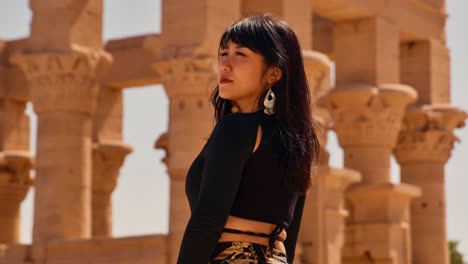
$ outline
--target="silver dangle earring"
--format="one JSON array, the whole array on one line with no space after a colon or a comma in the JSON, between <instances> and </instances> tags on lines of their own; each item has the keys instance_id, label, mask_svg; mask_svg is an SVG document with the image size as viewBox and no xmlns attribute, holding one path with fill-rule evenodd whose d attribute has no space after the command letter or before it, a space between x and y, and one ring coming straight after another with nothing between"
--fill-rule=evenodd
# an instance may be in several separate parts
<instances>
[{"instance_id":1,"label":"silver dangle earring","mask_svg":"<svg viewBox=\"0 0 468 264\"><path fill-rule=\"evenodd\" d=\"M275 95L271 89L271 84L269 88L269 89L264 99L264 107L265 105L264 113L270 115L271 115L274 113Z\"/></svg>"}]
</instances>

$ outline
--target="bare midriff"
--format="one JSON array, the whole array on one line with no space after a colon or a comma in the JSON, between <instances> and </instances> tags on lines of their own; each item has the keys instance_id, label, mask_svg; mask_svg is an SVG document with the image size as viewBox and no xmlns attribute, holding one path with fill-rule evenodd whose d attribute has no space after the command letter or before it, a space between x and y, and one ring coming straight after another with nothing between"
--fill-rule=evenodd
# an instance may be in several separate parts
<instances>
[{"instance_id":1,"label":"bare midriff","mask_svg":"<svg viewBox=\"0 0 468 264\"><path fill-rule=\"evenodd\" d=\"M258 221L237 217L229 215L226 223L224 228L229 228L236 229L244 231L249 231L259 233L263 233L270 234L274 229L276 225L274 224ZM220 237L219 242L228 241L239 241L250 242L264 245L268 246L268 238L264 237L255 236L244 234L235 234L231 233L223 232ZM278 240L275 240L275 247L281 251L281 252L286 253L284 243ZM285 240L287 235L285 230L282 230L279 236Z\"/></svg>"}]
</instances>

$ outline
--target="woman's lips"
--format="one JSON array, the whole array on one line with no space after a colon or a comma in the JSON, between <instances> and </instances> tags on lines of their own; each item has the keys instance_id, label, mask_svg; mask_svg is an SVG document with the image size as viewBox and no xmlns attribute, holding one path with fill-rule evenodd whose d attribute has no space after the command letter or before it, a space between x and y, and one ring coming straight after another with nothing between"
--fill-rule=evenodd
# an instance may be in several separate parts
<instances>
[{"instance_id":1,"label":"woman's lips","mask_svg":"<svg viewBox=\"0 0 468 264\"><path fill-rule=\"evenodd\" d=\"M227 79L226 79L222 79L221 78L220 83L229 83L234 81Z\"/></svg>"}]
</instances>

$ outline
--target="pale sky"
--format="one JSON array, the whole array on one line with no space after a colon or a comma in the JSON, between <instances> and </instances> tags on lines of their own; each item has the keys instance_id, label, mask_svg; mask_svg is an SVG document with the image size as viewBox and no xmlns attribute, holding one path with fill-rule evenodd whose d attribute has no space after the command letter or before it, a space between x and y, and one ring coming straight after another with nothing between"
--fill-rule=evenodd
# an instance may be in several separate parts
<instances>
[{"instance_id":1,"label":"pale sky","mask_svg":"<svg viewBox=\"0 0 468 264\"><path fill-rule=\"evenodd\" d=\"M164 155L163 151L153 149L154 141L167 130L168 120L168 101L162 86L157 85L124 90L124 141L134 147L134 152L127 157L119 178L119 182L113 196L114 222L114 233L116 237L168 233L168 210L169 206L168 187L169 180L164 166L160 161ZM460 240L459 249L468 257L468 193L466 189L468 185L468 128L456 130L455 134L460 138L461 142L457 143L446 168L447 218L449 240ZM105 1L104 16L104 40L151 33L161 33L161 0L113 0ZM451 89L452 103L468 111L468 15L468 0L447 0L448 19L446 29L451 58ZM29 24L31 20L31 13L28 7L28 0L0 0L0 40L10 40L29 36ZM32 188L21 207L21 243L31 243L34 192ZM343 154L337 143L335 135L331 133L328 149L331 154L331 166L342 167ZM392 158L392 182L399 182L399 168ZM27 113L31 115L31 129L36 130L36 119L29 104ZM34 152L36 143L35 133L31 133L32 152Z\"/></svg>"}]
</instances>

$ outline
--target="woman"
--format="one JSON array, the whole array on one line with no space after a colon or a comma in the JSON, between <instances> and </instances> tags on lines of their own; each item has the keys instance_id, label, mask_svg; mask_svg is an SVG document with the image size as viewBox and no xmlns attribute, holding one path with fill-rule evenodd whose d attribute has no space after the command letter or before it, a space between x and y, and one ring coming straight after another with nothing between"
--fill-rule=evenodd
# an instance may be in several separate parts
<instances>
[{"instance_id":1,"label":"woman","mask_svg":"<svg viewBox=\"0 0 468 264\"><path fill-rule=\"evenodd\" d=\"M217 123L205 145L188 170L186 181L186 192L192 213L183 237L177 264L263 263L293 263L294 253L304 205L305 194L311 183L311 168L315 168L319 151L319 147L311 114L311 101L300 46L296 35L286 22L273 15L267 14L247 17L231 25L221 37L219 52L219 84L211 95L211 101L214 106Z\"/></svg>"}]
</instances>

